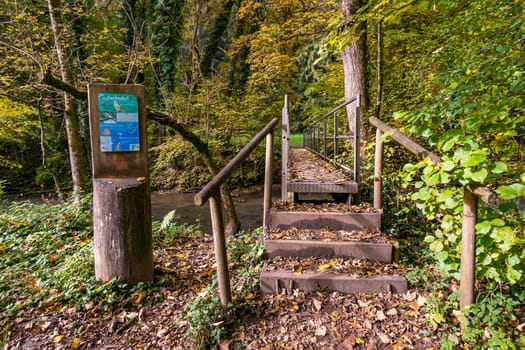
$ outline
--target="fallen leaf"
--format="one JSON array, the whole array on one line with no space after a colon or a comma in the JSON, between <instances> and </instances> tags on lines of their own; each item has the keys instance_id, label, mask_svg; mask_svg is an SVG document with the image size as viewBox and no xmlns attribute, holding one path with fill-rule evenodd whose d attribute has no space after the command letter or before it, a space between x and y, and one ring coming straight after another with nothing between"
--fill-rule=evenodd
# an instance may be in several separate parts
<instances>
[{"instance_id":1,"label":"fallen leaf","mask_svg":"<svg viewBox=\"0 0 525 350\"><path fill-rule=\"evenodd\" d=\"M383 344L390 344L391 340L389 336L387 334L380 332L378 332L377 335Z\"/></svg>"},{"instance_id":2,"label":"fallen leaf","mask_svg":"<svg viewBox=\"0 0 525 350\"><path fill-rule=\"evenodd\" d=\"M75 337L72 341L70 345L72 349L77 350L79 347L81 343L81 340L80 339Z\"/></svg>"},{"instance_id":3,"label":"fallen leaf","mask_svg":"<svg viewBox=\"0 0 525 350\"><path fill-rule=\"evenodd\" d=\"M64 336L62 335L58 335L56 336L52 339L53 344L54 343L57 344L61 342L63 340Z\"/></svg>"},{"instance_id":4,"label":"fallen leaf","mask_svg":"<svg viewBox=\"0 0 525 350\"><path fill-rule=\"evenodd\" d=\"M323 325L319 327L318 327L315 332L316 337L317 336L320 336L321 337L326 335L327 330L325 326Z\"/></svg>"},{"instance_id":5,"label":"fallen leaf","mask_svg":"<svg viewBox=\"0 0 525 350\"><path fill-rule=\"evenodd\" d=\"M313 302L314 308L316 311L320 311L320 310L322 307L322 301L315 298L313 298Z\"/></svg>"},{"instance_id":6,"label":"fallen leaf","mask_svg":"<svg viewBox=\"0 0 525 350\"><path fill-rule=\"evenodd\" d=\"M385 320L386 318L387 320L387 317L382 310L379 310L376 314L376 320L381 321Z\"/></svg>"}]
</instances>

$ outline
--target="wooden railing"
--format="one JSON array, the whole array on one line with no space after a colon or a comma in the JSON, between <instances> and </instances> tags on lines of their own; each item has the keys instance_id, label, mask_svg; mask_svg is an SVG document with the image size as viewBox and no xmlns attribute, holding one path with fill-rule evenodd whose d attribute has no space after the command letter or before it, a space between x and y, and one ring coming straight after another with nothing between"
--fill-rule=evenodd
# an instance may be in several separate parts
<instances>
[{"instance_id":1,"label":"wooden railing","mask_svg":"<svg viewBox=\"0 0 525 350\"><path fill-rule=\"evenodd\" d=\"M475 228L477 217L477 212L478 198L489 205L494 205L498 203L498 198L496 194L486 187L475 187L468 185L464 186L463 207L463 214L461 246L460 285L460 304L462 307L472 304L474 297L475 271ZM421 158L429 158L432 163L437 164L441 162L441 158L437 155L429 151L408 137L402 134L375 117L370 117L369 122L376 127L376 141L374 175L374 208L381 209L382 205L382 197L381 193L382 183L383 143L382 142L382 136L384 132L389 132L391 138L407 149Z\"/></svg>"},{"instance_id":2,"label":"wooden railing","mask_svg":"<svg viewBox=\"0 0 525 350\"><path fill-rule=\"evenodd\" d=\"M273 131L278 123L278 119L274 118L247 144L239 152L217 175L194 196L194 204L197 206L202 206L209 200L214 243L214 248L217 267L218 282L219 294L222 307L226 310L231 302L231 292L227 256L226 243L222 212L222 206L219 187L227 180L233 170L243 162L264 138L266 138L266 155L264 193L264 203L263 222L265 225L267 220L266 216L270 208L271 202L272 174L273 142Z\"/></svg>"}]
</instances>

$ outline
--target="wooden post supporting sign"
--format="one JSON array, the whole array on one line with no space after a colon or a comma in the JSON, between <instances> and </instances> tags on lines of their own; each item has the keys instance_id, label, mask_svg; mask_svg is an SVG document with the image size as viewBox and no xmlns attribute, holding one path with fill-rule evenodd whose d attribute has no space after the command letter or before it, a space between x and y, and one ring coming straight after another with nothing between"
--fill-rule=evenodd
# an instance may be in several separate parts
<instances>
[{"instance_id":1,"label":"wooden post supporting sign","mask_svg":"<svg viewBox=\"0 0 525 350\"><path fill-rule=\"evenodd\" d=\"M144 87L139 85L112 85L90 84L88 88L89 112L91 139L93 175L93 207L95 275L98 280L107 281L117 277L128 284L153 280L153 268L151 210L151 202L149 185L147 148L146 109L144 95Z\"/></svg>"}]
</instances>

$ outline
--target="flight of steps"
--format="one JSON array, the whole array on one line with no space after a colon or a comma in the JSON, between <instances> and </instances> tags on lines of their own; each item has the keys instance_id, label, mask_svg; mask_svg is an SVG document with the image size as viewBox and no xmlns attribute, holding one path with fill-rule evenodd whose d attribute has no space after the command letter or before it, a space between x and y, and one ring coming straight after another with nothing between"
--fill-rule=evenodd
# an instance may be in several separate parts
<instances>
[{"instance_id":1,"label":"flight of steps","mask_svg":"<svg viewBox=\"0 0 525 350\"><path fill-rule=\"evenodd\" d=\"M348 199L338 203L339 195L332 196L337 200L332 200L326 190L330 186L324 182L318 188L312 180L303 193L294 192L291 201L274 203L268 215L267 227L263 237L266 259L260 278L261 293L276 294L286 291L290 293L297 288L305 292L326 291L338 291L344 293L370 293L389 292L402 293L407 290L407 282L401 270L396 263L398 256L397 244L380 231L381 225L381 213L367 205L350 205ZM354 194L357 186L348 186ZM303 195L307 199L299 200ZM297 191L300 187L292 187ZM314 193L317 187L320 191Z\"/></svg>"}]
</instances>

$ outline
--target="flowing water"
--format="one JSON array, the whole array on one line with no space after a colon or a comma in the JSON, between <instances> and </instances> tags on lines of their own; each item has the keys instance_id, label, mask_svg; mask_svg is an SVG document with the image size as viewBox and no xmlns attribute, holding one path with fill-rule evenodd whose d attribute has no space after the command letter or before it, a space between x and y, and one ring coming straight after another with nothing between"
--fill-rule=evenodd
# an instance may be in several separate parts
<instances>
[{"instance_id":1,"label":"flowing water","mask_svg":"<svg viewBox=\"0 0 525 350\"><path fill-rule=\"evenodd\" d=\"M211 233L211 220L209 206L209 202L201 207L196 207L193 203L194 193L181 193L167 192L165 193L152 193L151 197L152 205L152 214L153 220L162 220L165 215L170 211L175 210L174 221L177 223L192 224L199 223L203 232L207 233ZM255 192L240 192L233 195L234 204L243 229L251 229L262 226L263 214L263 191ZM272 200L277 200L279 193L274 191Z\"/></svg>"}]
</instances>

